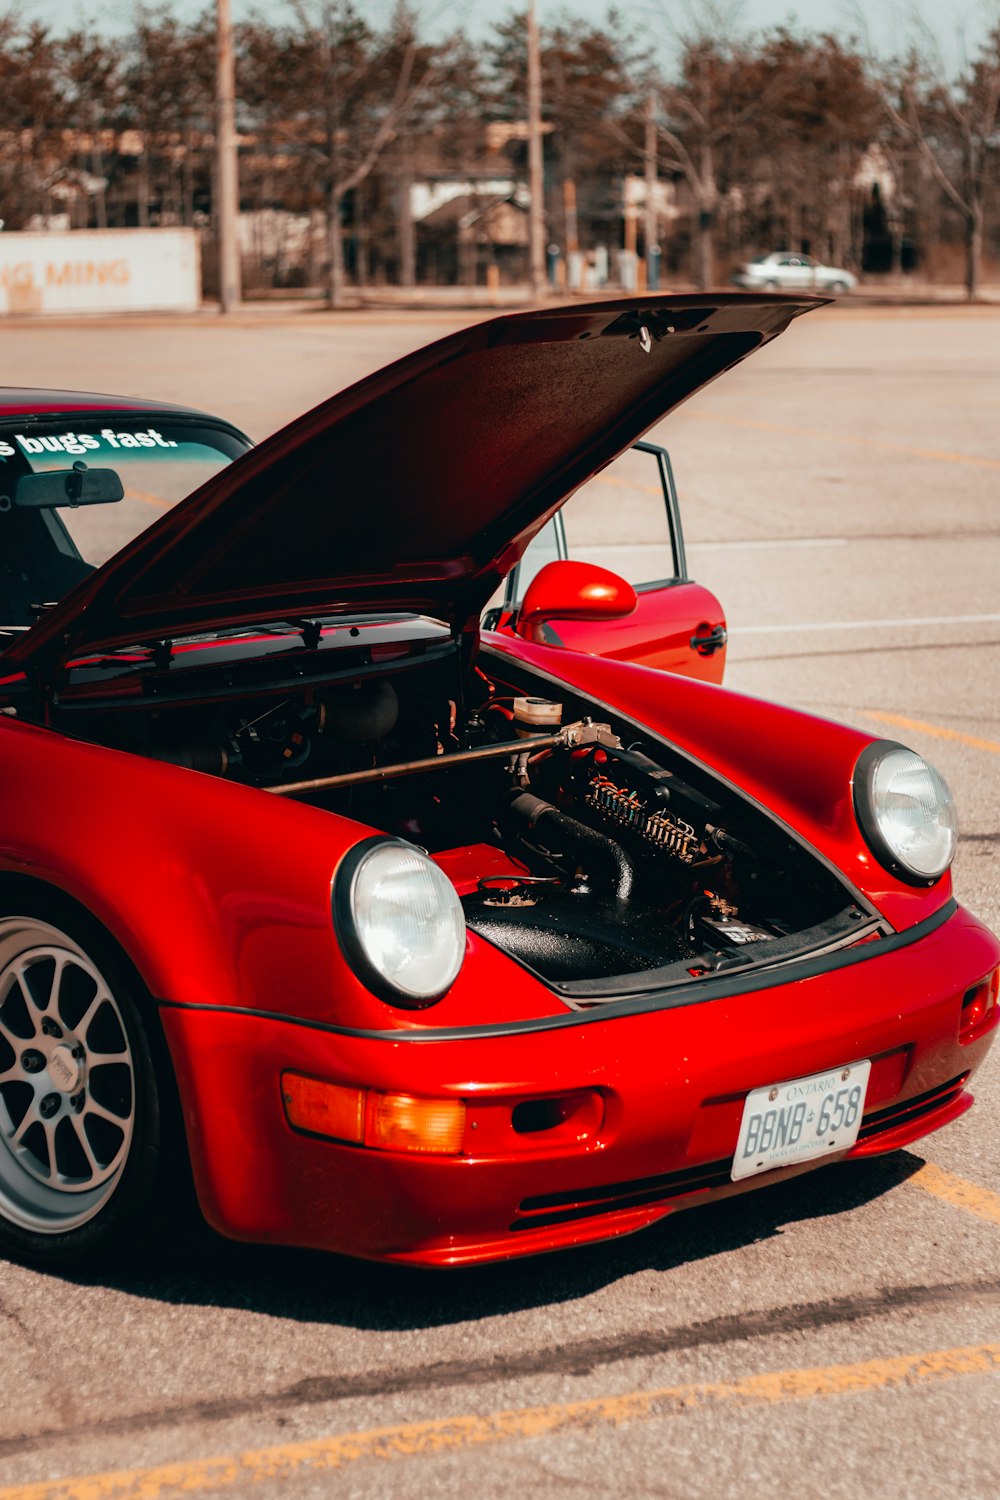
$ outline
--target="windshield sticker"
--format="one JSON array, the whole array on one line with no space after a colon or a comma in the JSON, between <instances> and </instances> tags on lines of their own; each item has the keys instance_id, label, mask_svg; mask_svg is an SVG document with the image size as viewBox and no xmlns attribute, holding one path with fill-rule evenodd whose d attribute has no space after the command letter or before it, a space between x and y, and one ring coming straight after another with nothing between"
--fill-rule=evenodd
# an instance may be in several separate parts
<instances>
[{"instance_id":1,"label":"windshield sticker","mask_svg":"<svg viewBox=\"0 0 1000 1500\"><path fill-rule=\"evenodd\" d=\"M16 447L5 441L0 441L0 459L16 456L19 447L24 454L62 453L78 456L104 448L112 450L131 449L174 449L178 447L177 441L164 438L158 430L151 427L144 430L118 431L106 427L98 434L67 432L61 435L32 437L20 434L15 435Z\"/></svg>"}]
</instances>

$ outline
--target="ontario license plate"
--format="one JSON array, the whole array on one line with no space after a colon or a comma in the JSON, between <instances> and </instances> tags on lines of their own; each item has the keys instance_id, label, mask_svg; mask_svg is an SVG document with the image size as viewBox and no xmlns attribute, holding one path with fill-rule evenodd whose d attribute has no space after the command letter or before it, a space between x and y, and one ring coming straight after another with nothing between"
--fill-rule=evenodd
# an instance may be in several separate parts
<instances>
[{"instance_id":1,"label":"ontario license plate","mask_svg":"<svg viewBox=\"0 0 1000 1500\"><path fill-rule=\"evenodd\" d=\"M861 1123L871 1066L867 1060L819 1074L758 1089L747 1095L731 1175L733 1180L846 1150L856 1142Z\"/></svg>"}]
</instances>

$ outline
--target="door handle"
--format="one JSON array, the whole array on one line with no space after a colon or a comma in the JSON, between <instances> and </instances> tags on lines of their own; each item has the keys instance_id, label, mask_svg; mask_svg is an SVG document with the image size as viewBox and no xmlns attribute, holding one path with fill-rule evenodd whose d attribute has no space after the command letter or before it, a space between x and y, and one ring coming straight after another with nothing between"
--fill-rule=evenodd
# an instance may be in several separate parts
<instances>
[{"instance_id":1,"label":"door handle","mask_svg":"<svg viewBox=\"0 0 1000 1500\"><path fill-rule=\"evenodd\" d=\"M690 639L690 645L692 649L704 655L709 655L726 646L728 639L728 633L725 625L718 625L704 635L695 634Z\"/></svg>"}]
</instances>

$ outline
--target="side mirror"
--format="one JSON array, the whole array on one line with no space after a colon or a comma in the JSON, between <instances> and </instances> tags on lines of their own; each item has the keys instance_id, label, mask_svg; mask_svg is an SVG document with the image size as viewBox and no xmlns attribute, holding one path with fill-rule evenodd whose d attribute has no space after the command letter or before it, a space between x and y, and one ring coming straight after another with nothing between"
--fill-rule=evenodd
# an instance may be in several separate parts
<instances>
[{"instance_id":1,"label":"side mirror","mask_svg":"<svg viewBox=\"0 0 1000 1500\"><path fill-rule=\"evenodd\" d=\"M537 574L529 586L516 617L514 632L527 640L544 644L543 625L550 620L602 621L626 617L637 608L636 592L628 582L612 572L594 564L568 560L548 562Z\"/></svg>"}]
</instances>

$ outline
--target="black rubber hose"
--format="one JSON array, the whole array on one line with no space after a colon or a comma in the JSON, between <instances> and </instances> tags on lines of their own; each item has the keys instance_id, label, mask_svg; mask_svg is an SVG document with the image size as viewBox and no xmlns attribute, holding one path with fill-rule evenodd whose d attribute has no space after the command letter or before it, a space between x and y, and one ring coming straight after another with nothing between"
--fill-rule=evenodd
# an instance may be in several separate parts
<instances>
[{"instance_id":1,"label":"black rubber hose","mask_svg":"<svg viewBox=\"0 0 1000 1500\"><path fill-rule=\"evenodd\" d=\"M165 746L153 747L148 752L151 758L166 763L218 776L225 776L229 767L229 759L224 746L216 744L192 744L170 747Z\"/></svg>"},{"instance_id":2,"label":"black rubber hose","mask_svg":"<svg viewBox=\"0 0 1000 1500\"><path fill-rule=\"evenodd\" d=\"M608 885L619 903L625 904L632 895L635 877L634 866L620 845L605 835L563 812L550 803L526 791L512 794L509 809L517 820L524 823L529 833L535 830L558 851L566 849L579 857L590 878Z\"/></svg>"}]
</instances>

